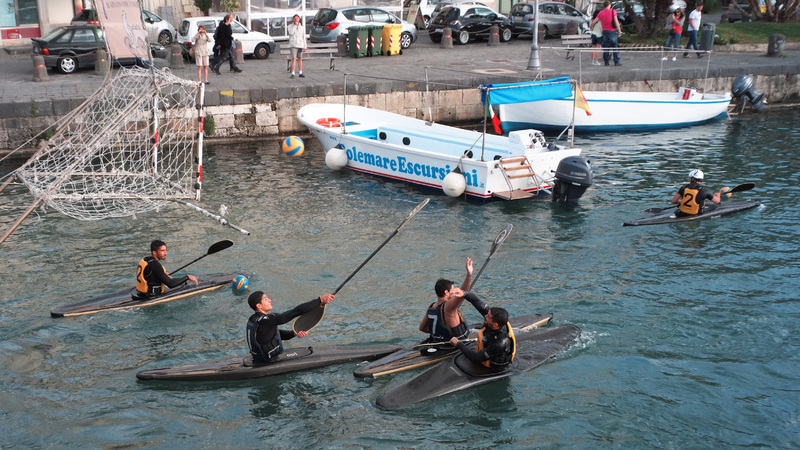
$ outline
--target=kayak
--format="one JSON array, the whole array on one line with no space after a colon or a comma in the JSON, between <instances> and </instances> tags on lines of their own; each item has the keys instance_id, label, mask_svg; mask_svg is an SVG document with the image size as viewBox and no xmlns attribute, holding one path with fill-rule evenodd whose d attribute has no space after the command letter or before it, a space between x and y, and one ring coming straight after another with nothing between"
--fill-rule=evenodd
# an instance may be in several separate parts
<instances>
[{"instance_id":1,"label":"kayak","mask_svg":"<svg viewBox=\"0 0 800 450\"><path fill-rule=\"evenodd\" d=\"M649 217L637 219L630 221L624 222L622 226L637 226L676 223L701 220L724 216L754 208L760 205L760 202L754 201L742 201L738 202L724 202L717 205L710 205L708 210L699 215L679 216L674 215L677 209L671 209L666 212ZM716 206L711 210L711 206Z\"/></svg>"},{"instance_id":2,"label":"kayak","mask_svg":"<svg viewBox=\"0 0 800 450\"><path fill-rule=\"evenodd\" d=\"M405 348L371 363L357 368L354 372L354 376L361 378L372 378L427 366L444 360L461 351L447 342L430 347L425 345L426 340L416 346L409 348ZM511 318L510 323L515 330L524 328L528 329L541 326L547 323L552 319L553 314L533 314ZM483 325L483 323L470 325L470 339L476 339L479 330Z\"/></svg>"},{"instance_id":3,"label":"kayak","mask_svg":"<svg viewBox=\"0 0 800 450\"><path fill-rule=\"evenodd\" d=\"M328 347L313 347L289 349L279 356L277 360L266 364L254 364L250 355L217 360L204 363L140 371L135 376L140 380L187 381L207 381L251 379L283 374L356 361L373 360L394 352L402 347L395 345L377 345L359 345Z\"/></svg>"},{"instance_id":4,"label":"kayak","mask_svg":"<svg viewBox=\"0 0 800 450\"><path fill-rule=\"evenodd\" d=\"M475 387L509 377L532 369L542 364L562 351L579 337L581 333L580 329L573 324L537 330L515 333L517 344L516 357L508 369L498 372L479 364L473 363L462 354L456 355L382 394L376 400L376 405L383 409L390 410L403 408L441 396Z\"/></svg>"},{"instance_id":5,"label":"kayak","mask_svg":"<svg viewBox=\"0 0 800 450\"><path fill-rule=\"evenodd\" d=\"M135 287L76 303L59 307L51 311L51 317L64 317L91 314L106 311L153 305L163 303L214 290L231 283L236 274L231 275L221 275L205 277L199 280L197 285L190 282L176 288L168 290L162 294L142 300L134 298L137 293Z\"/></svg>"}]
</instances>

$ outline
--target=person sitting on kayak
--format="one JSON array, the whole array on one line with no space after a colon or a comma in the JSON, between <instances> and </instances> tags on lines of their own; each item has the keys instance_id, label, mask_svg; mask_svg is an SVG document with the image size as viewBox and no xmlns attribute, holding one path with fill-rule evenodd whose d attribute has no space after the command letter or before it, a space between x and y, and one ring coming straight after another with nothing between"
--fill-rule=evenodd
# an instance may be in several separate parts
<instances>
[{"instance_id":1,"label":"person sitting on kayak","mask_svg":"<svg viewBox=\"0 0 800 450\"><path fill-rule=\"evenodd\" d=\"M516 342L512 327L508 321L508 313L505 309L498 307L492 307L486 312L484 326L479 333L476 345L476 351L469 348L457 338L453 337L450 342L460 350L462 354L475 364L482 364L497 371L504 370L511 364L515 356Z\"/></svg>"},{"instance_id":2,"label":"person sitting on kayak","mask_svg":"<svg viewBox=\"0 0 800 450\"><path fill-rule=\"evenodd\" d=\"M150 246L151 252L151 256L144 257L138 264L137 268L136 285L136 289L138 293L138 298L145 299L164 292L164 285L170 288L174 288L190 280L196 284L198 283L197 278L191 275L187 275L179 278L172 278L165 270L160 261L165 260L167 256L167 248L165 243L160 240L153 240Z\"/></svg>"},{"instance_id":3,"label":"person sitting on kayak","mask_svg":"<svg viewBox=\"0 0 800 450\"><path fill-rule=\"evenodd\" d=\"M272 307L271 300L261 291L255 291L248 298L248 304L256 312L247 320L247 341L254 363L267 363L276 359L283 351L282 341L295 337L294 331L280 330L278 326L286 323L299 316L331 302L334 298L333 294L324 295L308 302L303 303L288 311L281 313L272 313ZM307 335L307 331L300 331L295 335L302 338Z\"/></svg>"},{"instance_id":4,"label":"person sitting on kayak","mask_svg":"<svg viewBox=\"0 0 800 450\"><path fill-rule=\"evenodd\" d=\"M429 342L446 342L452 337L464 338L468 335L469 331L459 310L464 299L465 291L470 288L473 269L472 259L467 257L466 266L467 274L461 288L455 287L452 281L445 279L438 279L435 285L435 292L438 299L428 307L419 327L419 330L425 333L429 333Z\"/></svg>"},{"instance_id":5,"label":"person sitting on kayak","mask_svg":"<svg viewBox=\"0 0 800 450\"><path fill-rule=\"evenodd\" d=\"M700 185L704 178L704 174L701 170L695 169L689 172L689 183L681 187L671 200L671 203L680 205L678 210L676 216L696 215L704 213L705 204L705 200L709 200L715 204L719 204L721 200L721 192L714 193L709 189Z\"/></svg>"}]
</instances>

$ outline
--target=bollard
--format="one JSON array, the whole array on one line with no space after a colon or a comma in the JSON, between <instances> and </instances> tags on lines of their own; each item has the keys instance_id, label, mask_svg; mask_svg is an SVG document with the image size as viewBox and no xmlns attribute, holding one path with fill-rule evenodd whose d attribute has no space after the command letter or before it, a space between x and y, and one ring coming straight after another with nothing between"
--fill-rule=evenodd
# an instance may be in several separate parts
<instances>
[{"instance_id":1,"label":"bollard","mask_svg":"<svg viewBox=\"0 0 800 450\"><path fill-rule=\"evenodd\" d=\"M347 56L348 46L348 36L345 34L337 36L337 55L341 57Z\"/></svg>"},{"instance_id":2,"label":"bollard","mask_svg":"<svg viewBox=\"0 0 800 450\"><path fill-rule=\"evenodd\" d=\"M500 45L499 34L499 26L497 25L492 25L490 28L490 35L488 40L487 45L492 46L496 46Z\"/></svg>"},{"instance_id":3,"label":"bollard","mask_svg":"<svg viewBox=\"0 0 800 450\"><path fill-rule=\"evenodd\" d=\"M453 48L452 31L451 27L446 27L443 29L441 43L441 48L445 48L449 49Z\"/></svg>"},{"instance_id":4,"label":"bollard","mask_svg":"<svg viewBox=\"0 0 800 450\"><path fill-rule=\"evenodd\" d=\"M243 54L241 41L237 40L234 40L235 46L235 48L233 52L234 54L234 60L236 64L236 65L245 63L244 62L244 58Z\"/></svg>"},{"instance_id":5,"label":"bollard","mask_svg":"<svg viewBox=\"0 0 800 450\"><path fill-rule=\"evenodd\" d=\"M169 67L174 69L179 68L184 68L184 62L181 45L177 43L173 43L171 46L171 52L169 62Z\"/></svg>"},{"instance_id":6,"label":"bollard","mask_svg":"<svg viewBox=\"0 0 800 450\"><path fill-rule=\"evenodd\" d=\"M109 65L109 61L107 57L106 51L101 49L97 51L95 65L95 74L100 75L105 75L108 71Z\"/></svg>"},{"instance_id":7,"label":"bollard","mask_svg":"<svg viewBox=\"0 0 800 450\"><path fill-rule=\"evenodd\" d=\"M769 41L768 45L767 56L774 57L778 57L782 56L782 51L784 46L785 40L785 36L780 34L773 34L769 36Z\"/></svg>"},{"instance_id":8,"label":"bollard","mask_svg":"<svg viewBox=\"0 0 800 450\"><path fill-rule=\"evenodd\" d=\"M49 79L46 68L44 64L44 60L42 55L32 54L33 68L34 69L33 80L34 82L43 81L48 81Z\"/></svg>"}]
</instances>

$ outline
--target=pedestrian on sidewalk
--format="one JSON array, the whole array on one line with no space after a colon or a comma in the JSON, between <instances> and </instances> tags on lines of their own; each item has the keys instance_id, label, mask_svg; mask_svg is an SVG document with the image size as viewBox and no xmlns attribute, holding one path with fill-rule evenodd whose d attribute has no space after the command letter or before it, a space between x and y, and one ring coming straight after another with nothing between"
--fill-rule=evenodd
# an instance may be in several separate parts
<instances>
[{"instance_id":1,"label":"pedestrian on sidewalk","mask_svg":"<svg viewBox=\"0 0 800 450\"><path fill-rule=\"evenodd\" d=\"M685 48L687 50L691 48L695 50L699 50L697 40L697 36L701 23L703 4L702 2L698 2L695 9L689 15L687 28L689 35L689 40ZM698 51L696 56L701 59L704 55L704 54ZM683 58L688 58L689 56L688 52L684 52Z\"/></svg>"},{"instance_id":2,"label":"pedestrian on sidewalk","mask_svg":"<svg viewBox=\"0 0 800 450\"><path fill-rule=\"evenodd\" d=\"M236 66L234 55L233 56L234 43L231 24L232 18L232 14L226 14L218 26L214 36L215 40L215 48L219 50L219 55L214 64L210 69L220 76L219 68L227 58L230 63L230 70L236 73L242 72L242 70Z\"/></svg>"},{"instance_id":3,"label":"pedestrian on sidewalk","mask_svg":"<svg viewBox=\"0 0 800 450\"><path fill-rule=\"evenodd\" d=\"M600 53L599 48L601 47L603 35L602 23L598 20L599 21L594 22L593 21L594 25L591 29L591 41L593 49L591 53L591 65L600 65L599 58ZM595 10L592 19L594 20L597 16L601 10Z\"/></svg>"},{"instance_id":4,"label":"pedestrian on sidewalk","mask_svg":"<svg viewBox=\"0 0 800 450\"><path fill-rule=\"evenodd\" d=\"M671 61L676 61L678 52L679 44L682 32L682 26L684 22L684 17L683 12L680 8L676 8L668 17L666 27L670 28L669 36L666 45L666 53L662 60L663 61L668 60L669 54L669 50L671 46L674 48L674 54Z\"/></svg>"},{"instance_id":5,"label":"pedestrian on sidewalk","mask_svg":"<svg viewBox=\"0 0 800 450\"><path fill-rule=\"evenodd\" d=\"M613 55L615 66L621 66L619 59L618 43L617 39L622 33L621 28L616 10L612 9L610 0L604 0L604 8L593 20L590 25L590 30L600 20L603 32L602 47L605 49L603 54L605 66L609 66L610 55L609 48L615 48Z\"/></svg>"},{"instance_id":6,"label":"pedestrian on sidewalk","mask_svg":"<svg viewBox=\"0 0 800 450\"><path fill-rule=\"evenodd\" d=\"M295 78L295 68L297 63L299 70L299 77L304 77L303 70L303 61L302 56L306 48L305 29L300 22L300 16L296 14L292 18L292 23L287 26L287 32L289 39L289 48L292 59L291 64L291 78Z\"/></svg>"},{"instance_id":7,"label":"pedestrian on sidewalk","mask_svg":"<svg viewBox=\"0 0 800 450\"><path fill-rule=\"evenodd\" d=\"M207 34L205 27L201 25L198 28L198 32L192 38L194 52L194 56L197 67L198 79L199 83L209 84L208 78L209 58L208 44L210 43L210 38Z\"/></svg>"}]
</instances>

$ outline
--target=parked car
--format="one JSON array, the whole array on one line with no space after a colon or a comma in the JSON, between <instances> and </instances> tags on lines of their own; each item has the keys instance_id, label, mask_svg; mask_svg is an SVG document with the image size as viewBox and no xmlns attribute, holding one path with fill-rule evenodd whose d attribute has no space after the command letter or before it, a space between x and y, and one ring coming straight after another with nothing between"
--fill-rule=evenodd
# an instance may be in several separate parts
<instances>
[{"instance_id":1,"label":"parked car","mask_svg":"<svg viewBox=\"0 0 800 450\"><path fill-rule=\"evenodd\" d=\"M337 42L339 35L348 35L350 27L356 25L376 25L397 24L401 25L400 45L402 49L406 49L417 40L417 28L409 22L402 20L394 14L379 8L367 7L352 7L340 9L324 8L320 9L314 17L309 37L311 43L328 43Z\"/></svg>"},{"instance_id":2,"label":"parked car","mask_svg":"<svg viewBox=\"0 0 800 450\"><path fill-rule=\"evenodd\" d=\"M145 28L148 36L149 43L158 43L166 47L172 44L175 40L177 36L177 30L173 25L159 16L147 10L142 10ZM72 19L70 25L99 25L96 12L93 8L85 8Z\"/></svg>"},{"instance_id":3,"label":"parked car","mask_svg":"<svg viewBox=\"0 0 800 450\"><path fill-rule=\"evenodd\" d=\"M252 56L258 59L264 59L268 58L270 54L275 52L276 46L274 39L268 35L260 32L248 30L244 25L234 19L231 24L234 39L240 41L242 46L242 51L244 56ZM204 26L208 35L211 37L209 44L209 52L213 52L214 41L213 36L216 29L221 20L221 17L191 17L183 20L178 28L178 34L177 41L181 46L184 57L189 58L189 51L193 45L192 39L197 32L200 25Z\"/></svg>"},{"instance_id":4,"label":"parked car","mask_svg":"<svg viewBox=\"0 0 800 450\"><path fill-rule=\"evenodd\" d=\"M433 20L445 6L449 6L457 4L462 7L467 5L484 6L489 6L483 2L471 1L451 1L445 0L438 3L431 14L431 20Z\"/></svg>"},{"instance_id":5,"label":"parked car","mask_svg":"<svg viewBox=\"0 0 800 450\"><path fill-rule=\"evenodd\" d=\"M541 2L539 6L539 26L545 37L566 35L569 30L579 34L584 28L588 29L590 18L572 6L558 2ZM534 22L534 3L518 3L511 8L510 15L514 35L525 34L531 34Z\"/></svg>"},{"instance_id":6,"label":"parked car","mask_svg":"<svg viewBox=\"0 0 800 450\"><path fill-rule=\"evenodd\" d=\"M431 23L429 34L432 41L436 43L441 42L444 27L451 27L454 43L465 44L474 38L488 38L492 25L498 25L500 41L507 42L512 38L512 29L511 22L508 18L485 6L468 6L452 5L443 8Z\"/></svg>"},{"instance_id":7,"label":"parked car","mask_svg":"<svg viewBox=\"0 0 800 450\"><path fill-rule=\"evenodd\" d=\"M632 12L642 21L645 21L644 9L643 5L636 1L616 1L611 4L611 6L617 13L620 26L624 29L629 29L635 28L636 24L632 16L626 9L626 4L630 7Z\"/></svg>"},{"instance_id":8,"label":"parked car","mask_svg":"<svg viewBox=\"0 0 800 450\"><path fill-rule=\"evenodd\" d=\"M98 49L105 49L105 43L102 30L97 25L70 25L57 28L39 38L31 38L32 44L32 53L43 56L45 66L54 68L65 74L73 73L81 68L94 68ZM111 54L110 59L117 64L125 66L137 64L136 65L146 66L148 62L137 58L115 58ZM154 57L166 58L168 53L165 47L157 43L151 43L150 47Z\"/></svg>"}]
</instances>

